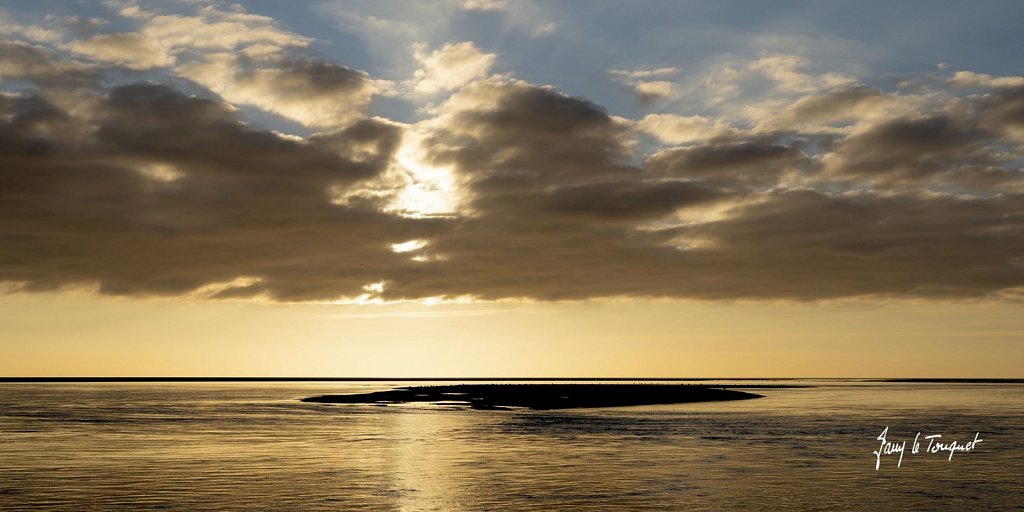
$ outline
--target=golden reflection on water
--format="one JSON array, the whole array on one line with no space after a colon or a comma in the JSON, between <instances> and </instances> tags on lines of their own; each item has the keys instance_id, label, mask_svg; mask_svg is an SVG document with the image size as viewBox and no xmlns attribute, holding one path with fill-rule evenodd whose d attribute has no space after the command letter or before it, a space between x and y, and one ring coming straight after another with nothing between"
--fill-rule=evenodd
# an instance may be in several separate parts
<instances>
[{"instance_id":1,"label":"golden reflection on water","mask_svg":"<svg viewBox=\"0 0 1024 512\"><path fill-rule=\"evenodd\" d=\"M416 511L433 509L455 511L462 510L455 490L447 478L460 470L451 461L460 457L450 451L458 445L449 442L449 433L453 426L450 414L426 414L389 414L390 437L404 441L390 445L390 474L394 481L392 487L395 491L396 504L400 511ZM439 447L449 451L447 457L438 452ZM428 503L431 508L424 508Z\"/></svg>"},{"instance_id":2,"label":"golden reflection on water","mask_svg":"<svg viewBox=\"0 0 1024 512\"><path fill-rule=\"evenodd\" d=\"M424 404L382 407L355 405L333 406L299 403L297 398L331 392L368 391L384 384L272 384L268 385L0 385L0 510L363 510L382 511L571 510L715 510L1012 509L1024 502L1024 385L827 385L817 388L762 390L767 398L749 401L562 411L471 411ZM974 452L945 458L914 456L897 469L893 459L874 471L875 438L886 425L896 437L911 437L918 429L966 439L979 429L986 441Z\"/></svg>"}]
</instances>

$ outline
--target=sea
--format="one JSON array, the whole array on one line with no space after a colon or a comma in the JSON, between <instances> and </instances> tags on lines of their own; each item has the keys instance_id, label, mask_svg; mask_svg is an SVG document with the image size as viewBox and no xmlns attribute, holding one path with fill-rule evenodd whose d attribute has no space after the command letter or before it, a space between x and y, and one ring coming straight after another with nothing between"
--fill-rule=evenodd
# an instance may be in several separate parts
<instances>
[{"instance_id":1,"label":"sea","mask_svg":"<svg viewBox=\"0 0 1024 512\"><path fill-rule=\"evenodd\" d=\"M715 385L781 384L807 386L750 389L764 398L738 401L572 410L476 410L424 403L382 406L303 403L300 398L323 394L368 392L428 382L128 382L0 383L0 510L107 511L174 510L207 511L442 511L823 510L1024 510L1024 383L875 382L864 380L800 380L796 381L715 381Z\"/></svg>"}]
</instances>

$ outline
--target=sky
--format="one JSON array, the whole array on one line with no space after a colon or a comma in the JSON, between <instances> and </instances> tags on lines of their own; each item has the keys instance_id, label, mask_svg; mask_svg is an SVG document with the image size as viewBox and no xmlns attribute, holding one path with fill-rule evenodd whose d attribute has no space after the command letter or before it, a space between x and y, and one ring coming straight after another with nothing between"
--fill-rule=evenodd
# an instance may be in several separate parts
<instances>
[{"instance_id":1,"label":"sky","mask_svg":"<svg viewBox=\"0 0 1024 512\"><path fill-rule=\"evenodd\" d=\"M1024 86L1020 2L540 2L501 0L242 2L109 0L102 2L11 2L0 6L0 376L700 377L1024 377Z\"/></svg>"}]
</instances>

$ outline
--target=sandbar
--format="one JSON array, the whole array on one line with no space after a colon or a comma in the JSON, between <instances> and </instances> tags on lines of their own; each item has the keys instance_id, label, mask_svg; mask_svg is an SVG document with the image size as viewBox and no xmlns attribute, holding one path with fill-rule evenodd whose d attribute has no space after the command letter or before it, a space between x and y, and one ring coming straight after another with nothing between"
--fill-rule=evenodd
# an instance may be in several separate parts
<instances>
[{"instance_id":1,"label":"sandbar","mask_svg":"<svg viewBox=\"0 0 1024 512\"><path fill-rule=\"evenodd\" d=\"M304 402L335 404L369 404L373 405L421 402L448 405L464 405L474 409L487 409L526 408L540 410L668 404L738 400L761 398L762 395L720 387L685 384L575 384L469 384L403 387L390 390L356 394L326 395L303 398Z\"/></svg>"}]
</instances>

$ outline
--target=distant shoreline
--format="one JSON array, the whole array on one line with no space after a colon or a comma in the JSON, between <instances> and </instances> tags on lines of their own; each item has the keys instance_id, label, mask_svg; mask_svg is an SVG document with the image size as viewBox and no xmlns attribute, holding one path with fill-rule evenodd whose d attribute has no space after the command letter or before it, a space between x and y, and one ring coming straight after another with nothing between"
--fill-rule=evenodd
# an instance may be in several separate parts
<instances>
[{"instance_id":1,"label":"distant shoreline","mask_svg":"<svg viewBox=\"0 0 1024 512\"><path fill-rule=\"evenodd\" d=\"M460 406L485 410L506 410L512 408L527 408L537 410L612 407L742 400L764 397L753 393L702 385L668 384L463 384L459 385L425 386L412 386L377 392L335 395L326 395L304 398L303 402L327 404L348 404L385 405L408 403L433 403L439 405Z\"/></svg>"},{"instance_id":2,"label":"distant shoreline","mask_svg":"<svg viewBox=\"0 0 1024 512\"><path fill-rule=\"evenodd\" d=\"M837 382L940 383L976 383L1017 384L1024 383L1024 378L876 378L814 377L709 377L687 378L617 377L608 378L594 377L467 377L463 378L455 377L221 377L213 376L191 377L0 377L0 383L72 383L109 382L113 383L152 382L697 382L720 381L814 381Z\"/></svg>"}]
</instances>

